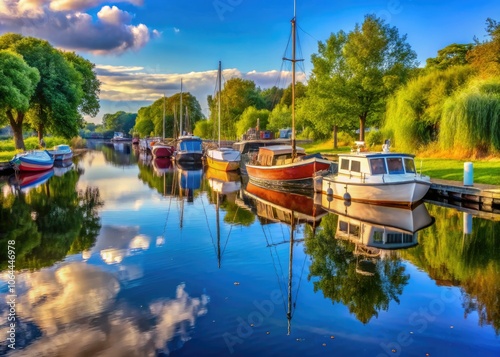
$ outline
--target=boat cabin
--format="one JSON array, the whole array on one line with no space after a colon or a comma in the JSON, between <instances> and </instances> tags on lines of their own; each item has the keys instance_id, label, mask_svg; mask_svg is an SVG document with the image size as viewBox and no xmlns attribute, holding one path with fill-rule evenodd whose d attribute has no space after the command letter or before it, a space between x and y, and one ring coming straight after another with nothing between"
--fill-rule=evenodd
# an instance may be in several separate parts
<instances>
[{"instance_id":1,"label":"boat cabin","mask_svg":"<svg viewBox=\"0 0 500 357\"><path fill-rule=\"evenodd\" d=\"M414 155L409 154L387 153L383 154L377 153L358 153L360 154L348 155L339 155L339 173L349 174L350 175L358 173L361 174L382 175L387 174L392 175L411 174L415 174L416 172L414 161Z\"/></svg>"},{"instance_id":2,"label":"boat cabin","mask_svg":"<svg viewBox=\"0 0 500 357\"><path fill-rule=\"evenodd\" d=\"M292 146L288 145L271 145L273 146L261 147L259 149L257 161L263 166L270 166L283 165L287 164L292 163ZM296 147L296 153L297 157L305 156L305 150L300 147Z\"/></svg>"},{"instance_id":3,"label":"boat cabin","mask_svg":"<svg viewBox=\"0 0 500 357\"><path fill-rule=\"evenodd\" d=\"M202 151L202 139L196 136L182 136L180 137L179 138L178 147L178 151L187 152L198 152Z\"/></svg>"}]
</instances>

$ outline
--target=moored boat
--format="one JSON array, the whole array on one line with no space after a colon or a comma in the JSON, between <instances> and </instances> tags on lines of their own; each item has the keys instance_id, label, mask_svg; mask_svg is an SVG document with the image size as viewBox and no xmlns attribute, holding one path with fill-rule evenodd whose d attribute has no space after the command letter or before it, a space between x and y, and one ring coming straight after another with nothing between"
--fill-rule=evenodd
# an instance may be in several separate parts
<instances>
[{"instance_id":1,"label":"moored boat","mask_svg":"<svg viewBox=\"0 0 500 357\"><path fill-rule=\"evenodd\" d=\"M221 135L220 131L221 121L221 75L221 63L219 60L218 75L218 86L219 90L218 95L218 101L217 105L218 109L218 143L217 148L207 150L206 155L206 161L208 166L214 169L225 171L234 171L239 169L240 165L241 157L241 153L237 150L231 148L227 148L221 147Z\"/></svg>"},{"instance_id":2,"label":"moored boat","mask_svg":"<svg viewBox=\"0 0 500 357\"><path fill-rule=\"evenodd\" d=\"M395 205L410 206L423 199L431 186L430 177L417 173L414 161L414 155L410 154L387 152L364 152L359 151L349 154L339 154L338 173L322 176L322 192L337 198L361 202L386 205Z\"/></svg>"},{"instance_id":3,"label":"moored boat","mask_svg":"<svg viewBox=\"0 0 500 357\"><path fill-rule=\"evenodd\" d=\"M163 141L155 141L151 143L151 150L153 157L158 158L170 158L173 154L175 150L175 147Z\"/></svg>"},{"instance_id":4,"label":"moored boat","mask_svg":"<svg viewBox=\"0 0 500 357\"><path fill-rule=\"evenodd\" d=\"M320 154L306 155L304 149L299 147L292 148L290 145L273 145L259 148L258 156L254 162L246 165L246 170L250 180L258 183L286 188L299 188L312 189L313 178L318 171L329 170L331 165L330 161L322 158ZM297 156L293 157L293 151Z\"/></svg>"},{"instance_id":5,"label":"moored boat","mask_svg":"<svg viewBox=\"0 0 500 357\"><path fill-rule=\"evenodd\" d=\"M48 170L52 168L54 164L54 158L45 150L34 150L15 155L13 159L10 162L14 169L18 171L41 171Z\"/></svg>"},{"instance_id":6,"label":"moored boat","mask_svg":"<svg viewBox=\"0 0 500 357\"><path fill-rule=\"evenodd\" d=\"M26 171L12 176L11 183L13 186L21 190L21 191L25 191L29 189L34 188L46 182L50 178L55 174L53 169L48 170L35 172L30 172Z\"/></svg>"},{"instance_id":7,"label":"moored boat","mask_svg":"<svg viewBox=\"0 0 500 357\"><path fill-rule=\"evenodd\" d=\"M191 135L185 135L178 138L177 146L174 155L176 162L183 163L200 163L201 165L203 154L202 141L199 137Z\"/></svg>"},{"instance_id":8,"label":"moored boat","mask_svg":"<svg viewBox=\"0 0 500 357\"><path fill-rule=\"evenodd\" d=\"M55 161L59 161L71 159L73 157L73 153L71 148L69 145L65 144L59 144L61 145L57 145L51 150L47 150L49 154L53 156Z\"/></svg>"},{"instance_id":9,"label":"moored boat","mask_svg":"<svg viewBox=\"0 0 500 357\"><path fill-rule=\"evenodd\" d=\"M295 55L296 53L296 19L295 15L291 22L292 26L292 58L289 60L292 64L292 79L291 83L292 93L292 98L291 109L292 115L291 138L291 145L283 145L260 147L257 159L246 164L246 170L250 181L260 182L271 185L276 185L285 188L290 188L313 189L313 178L318 171L329 170L331 162L323 158L319 154L311 155L305 155L305 151L301 148L296 147L295 128L295 69L297 60Z\"/></svg>"}]
</instances>

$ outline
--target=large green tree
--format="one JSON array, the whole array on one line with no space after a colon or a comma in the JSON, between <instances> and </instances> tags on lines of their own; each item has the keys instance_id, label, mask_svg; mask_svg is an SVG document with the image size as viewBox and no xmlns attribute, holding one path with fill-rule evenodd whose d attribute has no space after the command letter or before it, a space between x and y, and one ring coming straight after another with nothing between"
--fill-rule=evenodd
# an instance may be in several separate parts
<instances>
[{"instance_id":1,"label":"large green tree","mask_svg":"<svg viewBox=\"0 0 500 357\"><path fill-rule=\"evenodd\" d=\"M129 133L132 128L134 127L137 115L137 113L128 113L121 111L119 111L113 114L105 114L102 119L103 123L105 129L120 132Z\"/></svg>"},{"instance_id":2,"label":"large green tree","mask_svg":"<svg viewBox=\"0 0 500 357\"><path fill-rule=\"evenodd\" d=\"M0 121L7 119L14 132L15 147L24 149L24 144L22 134L22 127L24 119L24 115L29 108L30 100L35 91L36 86L40 79L39 73L37 69L29 66L23 59L22 56L6 50L0 50Z\"/></svg>"},{"instance_id":3,"label":"large green tree","mask_svg":"<svg viewBox=\"0 0 500 357\"><path fill-rule=\"evenodd\" d=\"M426 68L431 69L437 69L442 70L446 69L451 66L458 65L464 65L468 64L467 59L467 53L473 48L473 44L458 44L454 43L454 44L449 45L438 51L437 57L431 58L426 59Z\"/></svg>"},{"instance_id":4,"label":"large green tree","mask_svg":"<svg viewBox=\"0 0 500 357\"><path fill-rule=\"evenodd\" d=\"M496 77L500 76L500 23L490 18L486 19L486 30L490 38L482 43L476 39L474 48L467 53L467 59L471 64L479 73L483 78Z\"/></svg>"},{"instance_id":5,"label":"large green tree","mask_svg":"<svg viewBox=\"0 0 500 357\"><path fill-rule=\"evenodd\" d=\"M66 54L54 48L46 41L31 37L25 37L21 35L8 33L0 37L0 49L9 49L21 55L26 63L31 67L37 68L41 78L31 99L29 109L26 113L18 112L16 122L21 122L25 119L38 132L40 140L46 131L68 138L76 136L79 128L84 126L82 114L95 115L99 108L98 103L99 83L93 70L93 64L76 55ZM15 126L14 130L18 135L22 135L22 127ZM20 143L16 148L24 148L24 143Z\"/></svg>"},{"instance_id":6,"label":"large green tree","mask_svg":"<svg viewBox=\"0 0 500 357\"><path fill-rule=\"evenodd\" d=\"M373 15L367 15L361 25L356 24L354 30L347 34L342 31L332 35L325 43L320 42L318 46L319 53L312 56L313 69L311 81L317 81L310 95L323 99L322 107L331 108L335 111L324 120L333 120L331 127L335 124L336 117L343 118L347 117L351 120L359 120L360 140L364 140L364 132L367 121L373 121L374 125L378 123L384 111L387 98L394 92L396 88L408 79L412 70L417 67L416 54L406 41L406 35L400 36L397 28L391 27L382 20Z\"/></svg>"}]
</instances>

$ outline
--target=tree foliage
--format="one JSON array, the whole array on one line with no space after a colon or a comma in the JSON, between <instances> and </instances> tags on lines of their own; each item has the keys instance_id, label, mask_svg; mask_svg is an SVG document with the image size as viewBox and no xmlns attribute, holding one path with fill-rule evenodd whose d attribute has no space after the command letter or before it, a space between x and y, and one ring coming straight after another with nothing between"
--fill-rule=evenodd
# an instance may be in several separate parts
<instances>
[{"instance_id":1,"label":"tree foliage","mask_svg":"<svg viewBox=\"0 0 500 357\"><path fill-rule=\"evenodd\" d=\"M473 70L468 66L452 66L445 70L435 70L409 81L404 87L400 88L388 102L383 131L391 138L393 143L399 150L412 152L425 144L437 139L441 122L443 107L445 100L466 84L473 74Z\"/></svg>"},{"instance_id":2,"label":"tree foliage","mask_svg":"<svg viewBox=\"0 0 500 357\"><path fill-rule=\"evenodd\" d=\"M426 61L426 69L433 69L444 70L451 66L460 65L464 65L468 64L467 59L467 53L473 48L473 44L458 44L454 43L454 44L449 45L438 51L437 57L433 58L428 58Z\"/></svg>"},{"instance_id":3,"label":"tree foliage","mask_svg":"<svg viewBox=\"0 0 500 357\"><path fill-rule=\"evenodd\" d=\"M500 76L500 23L490 18L486 19L486 30L490 38L488 41L481 42L476 39L475 47L467 53L467 60L470 62L472 67L477 70L481 77L485 78L496 77Z\"/></svg>"},{"instance_id":4,"label":"tree foliage","mask_svg":"<svg viewBox=\"0 0 500 357\"><path fill-rule=\"evenodd\" d=\"M18 111L13 128L16 137L21 137L20 141L16 140L16 148L25 148L22 139L22 123L25 119L38 133L40 140L45 132L70 138L78 134L78 129L83 127L83 119L81 114L95 115L99 107L98 101L99 83L93 70L94 65L75 54L65 54L54 48L46 41L31 37L26 37L16 34L8 33L0 37L0 49L8 49L21 55L28 66L36 68L41 76L37 84L35 92L31 98L29 109L24 112Z\"/></svg>"},{"instance_id":5,"label":"tree foliage","mask_svg":"<svg viewBox=\"0 0 500 357\"><path fill-rule=\"evenodd\" d=\"M491 151L500 151L500 79L486 81L474 82L466 88L447 99L444 104L440 135L439 139L443 149L463 148L469 151L474 150L484 153Z\"/></svg>"},{"instance_id":6,"label":"tree foliage","mask_svg":"<svg viewBox=\"0 0 500 357\"><path fill-rule=\"evenodd\" d=\"M400 36L397 29L388 25L381 19L373 15L367 15L362 25L356 24L354 30L348 34L342 31L331 35L326 43L319 42L318 53L312 56L313 68L311 96L322 98L324 107L329 108L327 119L331 120L333 115L350 120L359 120L360 132L360 140L364 140L364 131L366 122L378 123L385 109L385 104L388 97L399 86L407 81L411 72L417 65L416 54L406 41L406 35Z\"/></svg>"},{"instance_id":7,"label":"tree foliage","mask_svg":"<svg viewBox=\"0 0 500 357\"><path fill-rule=\"evenodd\" d=\"M129 133L133 127L134 127L137 115L136 113L127 113L120 111L113 114L105 114L103 117L103 125L105 129L125 133Z\"/></svg>"},{"instance_id":8,"label":"tree foliage","mask_svg":"<svg viewBox=\"0 0 500 357\"><path fill-rule=\"evenodd\" d=\"M244 110L240 118L236 124L236 132L238 137L240 137L247 132L248 128L255 128L259 122L259 129L263 130L267 128L270 112L266 109L258 109L252 106L250 106Z\"/></svg>"},{"instance_id":9,"label":"tree foliage","mask_svg":"<svg viewBox=\"0 0 500 357\"><path fill-rule=\"evenodd\" d=\"M8 50L0 50L0 119L0 124L3 120L8 119L9 123L12 127L22 126L23 116L17 113L25 113L29 108L31 98L40 79L39 73L37 69L29 66L20 55ZM22 141L22 137L18 138Z\"/></svg>"},{"instance_id":10,"label":"tree foliage","mask_svg":"<svg viewBox=\"0 0 500 357\"><path fill-rule=\"evenodd\" d=\"M135 125L132 130L142 136L163 136L163 113L165 104L165 137L175 137L178 133L180 126L180 93L176 93L170 97L161 98L157 100L149 106L140 108L136 120ZM182 93L183 113L183 130L187 130L192 131L198 121L204 119L200 104L195 97L188 92Z\"/></svg>"}]
</instances>

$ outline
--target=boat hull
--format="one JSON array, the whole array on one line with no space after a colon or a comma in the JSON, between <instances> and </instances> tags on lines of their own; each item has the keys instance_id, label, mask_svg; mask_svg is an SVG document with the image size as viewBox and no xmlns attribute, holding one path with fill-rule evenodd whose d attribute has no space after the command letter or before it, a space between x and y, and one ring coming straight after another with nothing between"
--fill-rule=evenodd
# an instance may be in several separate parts
<instances>
[{"instance_id":1,"label":"boat hull","mask_svg":"<svg viewBox=\"0 0 500 357\"><path fill-rule=\"evenodd\" d=\"M11 160L11 164L13 165L16 170L23 172L28 172L43 171L48 170L52 168L54 164L54 158L46 151L36 151L18 155Z\"/></svg>"},{"instance_id":2,"label":"boat hull","mask_svg":"<svg viewBox=\"0 0 500 357\"><path fill-rule=\"evenodd\" d=\"M155 143L151 148L152 155L156 158L169 158L172 156L175 149L174 146L162 144Z\"/></svg>"},{"instance_id":3,"label":"boat hull","mask_svg":"<svg viewBox=\"0 0 500 357\"><path fill-rule=\"evenodd\" d=\"M175 158L176 162L183 163L200 163L201 165L203 155L202 152L178 152L175 156Z\"/></svg>"},{"instance_id":4,"label":"boat hull","mask_svg":"<svg viewBox=\"0 0 500 357\"><path fill-rule=\"evenodd\" d=\"M206 162L209 167L217 170L226 171L233 171L238 170L240 166L241 156L240 152L236 150L227 148L216 149L208 150L206 157Z\"/></svg>"},{"instance_id":5,"label":"boat hull","mask_svg":"<svg viewBox=\"0 0 500 357\"><path fill-rule=\"evenodd\" d=\"M361 182L360 178L351 180L335 175L322 177L322 193L331 194L334 198L366 203L386 205L410 206L422 200L430 188L430 181L424 180L417 177L402 179L400 181L384 182Z\"/></svg>"},{"instance_id":6,"label":"boat hull","mask_svg":"<svg viewBox=\"0 0 500 357\"><path fill-rule=\"evenodd\" d=\"M277 186L285 188L313 188L313 178L317 172L330 169L331 162L327 160L314 157L308 159L297 161L290 164L271 166L265 166L249 164L246 165L246 170L250 181L267 185Z\"/></svg>"},{"instance_id":7,"label":"boat hull","mask_svg":"<svg viewBox=\"0 0 500 357\"><path fill-rule=\"evenodd\" d=\"M222 171L235 171L239 169L240 165L240 161L228 161L218 160L211 157L207 156L206 161L207 159L207 165L211 168Z\"/></svg>"}]
</instances>

